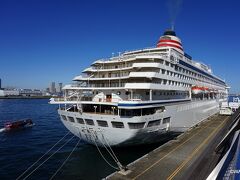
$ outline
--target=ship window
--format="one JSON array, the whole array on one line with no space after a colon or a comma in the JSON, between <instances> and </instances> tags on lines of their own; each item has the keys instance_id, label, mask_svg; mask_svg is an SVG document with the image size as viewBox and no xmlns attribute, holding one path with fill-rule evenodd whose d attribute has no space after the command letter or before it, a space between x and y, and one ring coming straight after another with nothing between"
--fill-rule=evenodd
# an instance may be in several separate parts
<instances>
[{"instance_id":1,"label":"ship window","mask_svg":"<svg viewBox=\"0 0 240 180\"><path fill-rule=\"evenodd\" d=\"M61 114L62 119L66 121L67 121L67 120L66 116L62 115Z\"/></svg>"},{"instance_id":2,"label":"ship window","mask_svg":"<svg viewBox=\"0 0 240 180\"><path fill-rule=\"evenodd\" d=\"M108 125L107 121L99 120L97 120L98 126L104 127L108 127Z\"/></svg>"},{"instance_id":3,"label":"ship window","mask_svg":"<svg viewBox=\"0 0 240 180\"><path fill-rule=\"evenodd\" d=\"M69 116L68 115L68 119L70 122L74 122L74 118Z\"/></svg>"},{"instance_id":4,"label":"ship window","mask_svg":"<svg viewBox=\"0 0 240 180\"><path fill-rule=\"evenodd\" d=\"M85 119L85 121L87 125L91 125L94 126L94 121L91 119Z\"/></svg>"},{"instance_id":5,"label":"ship window","mask_svg":"<svg viewBox=\"0 0 240 180\"><path fill-rule=\"evenodd\" d=\"M84 120L81 118L76 118L77 122L80 124L84 124Z\"/></svg>"},{"instance_id":6,"label":"ship window","mask_svg":"<svg viewBox=\"0 0 240 180\"><path fill-rule=\"evenodd\" d=\"M148 124L147 127L151 127L160 125L161 119L156 120L150 121L149 122Z\"/></svg>"},{"instance_id":7,"label":"ship window","mask_svg":"<svg viewBox=\"0 0 240 180\"><path fill-rule=\"evenodd\" d=\"M166 118L163 119L163 124L170 123L170 117L168 117Z\"/></svg>"},{"instance_id":8,"label":"ship window","mask_svg":"<svg viewBox=\"0 0 240 180\"><path fill-rule=\"evenodd\" d=\"M124 124L121 122L112 121L111 124L112 122L112 127L115 128L124 128Z\"/></svg>"},{"instance_id":9,"label":"ship window","mask_svg":"<svg viewBox=\"0 0 240 180\"><path fill-rule=\"evenodd\" d=\"M142 122L140 123L128 123L130 129L142 129L144 127L145 123L146 122Z\"/></svg>"}]
</instances>

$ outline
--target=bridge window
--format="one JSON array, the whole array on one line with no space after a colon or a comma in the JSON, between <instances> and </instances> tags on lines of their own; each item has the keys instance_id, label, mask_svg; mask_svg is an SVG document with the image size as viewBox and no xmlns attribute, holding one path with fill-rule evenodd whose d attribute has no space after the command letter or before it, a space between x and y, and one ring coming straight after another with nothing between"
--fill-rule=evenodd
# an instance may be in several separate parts
<instances>
[{"instance_id":1,"label":"bridge window","mask_svg":"<svg viewBox=\"0 0 240 180\"><path fill-rule=\"evenodd\" d=\"M62 115L61 114L62 119L66 121L67 121L67 120L66 116Z\"/></svg>"},{"instance_id":2,"label":"bridge window","mask_svg":"<svg viewBox=\"0 0 240 180\"><path fill-rule=\"evenodd\" d=\"M151 127L160 125L161 119L156 120L150 121L149 122L148 124L147 127Z\"/></svg>"},{"instance_id":3,"label":"bridge window","mask_svg":"<svg viewBox=\"0 0 240 180\"><path fill-rule=\"evenodd\" d=\"M142 129L144 127L145 123L146 122L141 122L143 123L128 123L130 129Z\"/></svg>"},{"instance_id":4,"label":"bridge window","mask_svg":"<svg viewBox=\"0 0 240 180\"><path fill-rule=\"evenodd\" d=\"M168 117L166 118L163 119L163 124L170 123L170 117Z\"/></svg>"},{"instance_id":5,"label":"bridge window","mask_svg":"<svg viewBox=\"0 0 240 180\"><path fill-rule=\"evenodd\" d=\"M81 118L76 118L77 122L80 124L84 124L84 120Z\"/></svg>"},{"instance_id":6,"label":"bridge window","mask_svg":"<svg viewBox=\"0 0 240 180\"><path fill-rule=\"evenodd\" d=\"M86 124L89 125L94 126L94 121L91 119L85 119Z\"/></svg>"},{"instance_id":7,"label":"bridge window","mask_svg":"<svg viewBox=\"0 0 240 180\"><path fill-rule=\"evenodd\" d=\"M74 118L69 116L68 115L68 119L70 122L74 122Z\"/></svg>"},{"instance_id":8,"label":"bridge window","mask_svg":"<svg viewBox=\"0 0 240 180\"><path fill-rule=\"evenodd\" d=\"M112 122L112 127L115 128L124 128L124 124L121 122L112 121L111 124Z\"/></svg>"},{"instance_id":9,"label":"bridge window","mask_svg":"<svg viewBox=\"0 0 240 180\"><path fill-rule=\"evenodd\" d=\"M99 120L97 120L98 126L104 127L108 127L108 125L107 121Z\"/></svg>"}]
</instances>

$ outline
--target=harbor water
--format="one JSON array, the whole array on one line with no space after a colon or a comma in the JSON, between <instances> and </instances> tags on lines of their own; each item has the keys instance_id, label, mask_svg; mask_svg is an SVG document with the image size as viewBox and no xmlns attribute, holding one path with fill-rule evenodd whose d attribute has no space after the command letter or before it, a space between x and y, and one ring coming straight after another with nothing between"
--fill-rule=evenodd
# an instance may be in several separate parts
<instances>
[{"instance_id":1,"label":"harbor water","mask_svg":"<svg viewBox=\"0 0 240 180\"><path fill-rule=\"evenodd\" d=\"M57 112L58 106L48 104L48 99L0 99L0 128L2 128L5 122L13 121L26 118L31 118L35 124L33 127L9 132L0 132L0 179L16 179L29 167L34 163L45 153L59 140L69 132L67 130L60 121ZM96 147L80 142L75 150L67 162L54 178L55 179L74 179L89 180L102 179L116 170L112 168L102 159ZM22 178L28 176L27 179L50 179L62 164L75 146L79 139L70 134L68 134L66 138L57 146L44 158L26 173ZM119 148L114 150L119 159L124 166L144 155L161 144L156 144L154 145L141 147ZM35 168L38 166L47 158L71 138L73 138L69 142L45 163L37 169ZM101 150L109 162L115 166L114 162L103 148Z\"/></svg>"}]
</instances>

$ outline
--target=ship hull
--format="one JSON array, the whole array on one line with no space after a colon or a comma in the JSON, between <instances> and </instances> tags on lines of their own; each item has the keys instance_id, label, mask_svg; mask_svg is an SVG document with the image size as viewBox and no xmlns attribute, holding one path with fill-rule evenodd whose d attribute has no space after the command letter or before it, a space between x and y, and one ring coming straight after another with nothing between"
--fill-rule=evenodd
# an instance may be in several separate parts
<instances>
[{"instance_id":1,"label":"ship hull","mask_svg":"<svg viewBox=\"0 0 240 180\"><path fill-rule=\"evenodd\" d=\"M126 117L110 115L105 115L85 113L74 112L70 112L65 110L58 110L61 120L67 129L87 143L100 146L127 146L147 144L155 143L166 140L175 134L181 133L198 124L209 117L219 112L219 100L215 99L210 100L192 101L182 103L178 103L171 105L165 105L165 111L160 113L156 113L151 115L130 117ZM143 128L139 129L130 129L127 123L136 123L139 122L146 122ZM77 118L86 119L90 119L94 121L94 125L79 124L77 121ZM116 122L123 122L125 128L120 128L112 127L111 124L112 121ZM108 122L108 127L101 127L97 125L97 120L103 120ZM148 122L151 121L157 120L160 119L161 123L156 126L148 127ZM72 117L75 121L69 121L63 118L63 116L67 117ZM168 119L169 121L163 123L163 119Z\"/></svg>"}]
</instances>

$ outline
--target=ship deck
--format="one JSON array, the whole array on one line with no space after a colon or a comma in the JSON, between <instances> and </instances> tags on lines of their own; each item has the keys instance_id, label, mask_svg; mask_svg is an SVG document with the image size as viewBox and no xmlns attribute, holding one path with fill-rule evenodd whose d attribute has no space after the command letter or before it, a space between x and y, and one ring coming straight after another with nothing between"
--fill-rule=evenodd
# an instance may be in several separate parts
<instances>
[{"instance_id":1,"label":"ship deck","mask_svg":"<svg viewBox=\"0 0 240 180\"><path fill-rule=\"evenodd\" d=\"M218 161L221 156L221 153L216 155L215 150L216 146L218 145L229 129L231 122L235 119L226 116L214 115L195 127L186 132L175 139L163 145L146 155L132 163L127 166L128 171L122 172L116 172L106 178L109 179L143 179L170 179L206 179L211 172L214 168Z\"/></svg>"}]
</instances>

